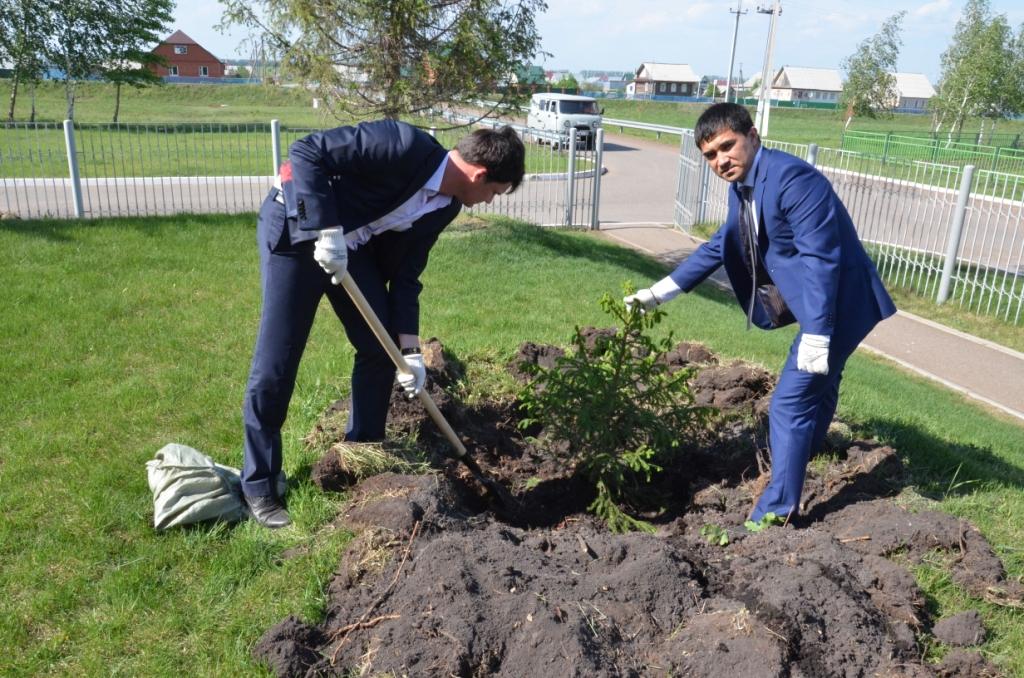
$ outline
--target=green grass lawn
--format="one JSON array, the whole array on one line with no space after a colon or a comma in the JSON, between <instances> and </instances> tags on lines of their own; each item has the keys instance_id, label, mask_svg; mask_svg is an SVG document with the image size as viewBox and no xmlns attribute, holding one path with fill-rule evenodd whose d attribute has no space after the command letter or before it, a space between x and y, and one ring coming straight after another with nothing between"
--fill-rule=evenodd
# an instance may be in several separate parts
<instances>
[{"instance_id":1,"label":"green grass lawn","mask_svg":"<svg viewBox=\"0 0 1024 678\"><path fill-rule=\"evenodd\" d=\"M268 123L272 119L279 119L288 126L333 126L324 108L312 109L312 95L302 87L240 84L236 85L180 85L176 84L137 89L122 87L119 123ZM113 119L115 92L113 85L99 82L85 82L78 85L75 106L75 120L80 123L110 123ZM67 106L63 84L56 81L45 81L38 86L36 93L36 121L60 122L66 118ZM28 121L31 108L30 92L25 86L19 86L15 112L15 121ZM4 121L8 110L12 80L0 80L0 94Z\"/></svg>"},{"instance_id":2,"label":"green grass lawn","mask_svg":"<svg viewBox=\"0 0 1024 678\"><path fill-rule=\"evenodd\" d=\"M0 675L178 675L183 670L206 676L257 674L247 652L264 630L291 612L312 620L323 612L324 588L350 535L331 523L341 497L321 495L308 480L315 453L301 444L319 413L347 390L353 352L327 309L314 325L284 435L294 528L272 533L248 524L154 532L144 464L167 441L189 444L232 466L241 464L240 405L259 313L257 259L252 215L84 221L0 222L0 283L5 297L0 316L0 593ZM575 325L605 325L597 300L603 292L617 292L626 278L639 285L663 275L664 267L642 256L576 232L552 231L497 220L489 229L452 229L439 240L424 278L422 333L440 338L458 357L474 366L503 364L523 341L567 343ZM871 356L857 354L846 369L840 413L859 429L897 447L913 473L913 490L979 525L1016 578L1024 574L1024 427ZM742 314L727 296L709 288L672 302L664 327L681 339L700 340L725 357L740 357L776 369L793 332L743 332ZM981 609L993 634L983 650L1012 674L1024 672L1023 614L970 599L937 570L919 571L935 610L943 614L967 608ZM471 369L467 393L490 390L486 367Z\"/></svg>"}]
</instances>

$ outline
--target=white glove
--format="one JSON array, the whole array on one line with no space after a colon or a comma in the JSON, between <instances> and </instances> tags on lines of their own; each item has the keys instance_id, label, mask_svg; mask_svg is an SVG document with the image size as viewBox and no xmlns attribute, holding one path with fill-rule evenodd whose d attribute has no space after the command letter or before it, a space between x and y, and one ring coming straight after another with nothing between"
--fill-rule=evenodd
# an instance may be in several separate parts
<instances>
[{"instance_id":1,"label":"white glove","mask_svg":"<svg viewBox=\"0 0 1024 678\"><path fill-rule=\"evenodd\" d=\"M404 374L400 369L397 373L396 379L401 387L402 387L410 398L414 397L423 389L426 379L426 372L422 353L413 353L402 356L410 369L411 374Z\"/></svg>"},{"instance_id":2,"label":"white glove","mask_svg":"<svg viewBox=\"0 0 1024 678\"><path fill-rule=\"evenodd\" d=\"M797 361L798 370L816 374L828 375L828 351L831 337L824 335L803 334L798 348Z\"/></svg>"},{"instance_id":3,"label":"white glove","mask_svg":"<svg viewBox=\"0 0 1024 678\"><path fill-rule=\"evenodd\" d=\"M637 291L635 294L624 297L623 299L627 312L632 312L634 306L638 306L641 314L645 313L649 309L656 307L660 303L650 288L645 288Z\"/></svg>"},{"instance_id":4,"label":"white glove","mask_svg":"<svg viewBox=\"0 0 1024 678\"><path fill-rule=\"evenodd\" d=\"M627 307L627 312L631 312L634 305L638 305L641 314L647 310L673 299L683 291L670 276L666 276L651 287L639 290L635 294L624 297L623 301Z\"/></svg>"},{"instance_id":5,"label":"white glove","mask_svg":"<svg viewBox=\"0 0 1024 678\"><path fill-rule=\"evenodd\" d=\"M320 231L315 245L313 257L320 265L327 274L331 275L333 284L339 285L346 272L347 266L347 248L343 228L333 228Z\"/></svg>"}]
</instances>

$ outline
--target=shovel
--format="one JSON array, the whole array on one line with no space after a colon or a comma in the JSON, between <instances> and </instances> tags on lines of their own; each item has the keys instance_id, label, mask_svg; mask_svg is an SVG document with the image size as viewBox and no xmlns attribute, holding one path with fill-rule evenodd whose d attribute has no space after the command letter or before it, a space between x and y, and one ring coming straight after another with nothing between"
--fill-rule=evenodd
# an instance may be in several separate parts
<instances>
[{"instance_id":1,"label":"shovel","mask_svg":"<svg viewBox=\"0 0 1024 678\"><path fill-rule=\"evenodd\" d=\"M468 454L466 448L425 389L421 389L418 394L418 398L431 418L442 432L454 449L456 459L464 464L478 481L507 509L514 509L517 503L509 491L494 479L485 476L476 462ZM399 371L405 375L411 374L411 370L391 337L351 276L346 273L340 282Z\"/></svg>"}]
</instances>

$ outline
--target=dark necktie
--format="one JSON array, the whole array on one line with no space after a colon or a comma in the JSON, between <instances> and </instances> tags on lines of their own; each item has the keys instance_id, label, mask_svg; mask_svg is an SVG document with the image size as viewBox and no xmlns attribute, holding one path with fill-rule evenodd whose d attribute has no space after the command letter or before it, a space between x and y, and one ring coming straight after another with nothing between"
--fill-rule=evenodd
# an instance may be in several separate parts
<instances>
[{"instance_id":1,"label":"dark necktie","mask_svg":"<svg viewBox=\"0 0 1024 678\"><path fill-rule=\"evenodd\" d=\"M752 287L748 306L747 323L748 331L752 325L752 316L758 281L759 257L757 249L757 228L753 210L752 186L740 185L740 217L741 239L746 260L752 281Z\"/></svg>"}]
</instances>

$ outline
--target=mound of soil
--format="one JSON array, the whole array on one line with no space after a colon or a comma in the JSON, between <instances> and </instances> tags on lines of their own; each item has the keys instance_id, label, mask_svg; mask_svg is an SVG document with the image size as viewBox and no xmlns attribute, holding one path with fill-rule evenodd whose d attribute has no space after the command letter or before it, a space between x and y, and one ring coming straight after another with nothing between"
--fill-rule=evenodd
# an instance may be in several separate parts
<instances>
[{"instance_id":1,"label":"mound of soil","mask_svg":"<svg viewBox=\"0 0 1024 678\"><path fill-rule=\"evenodd\" d=\"M741 363L722 367L710 355L681 344L671 360L697 369L692 382L700 400L737 416L723 416L714 435L683 455L678 468L668 468L653 491L664 509L646 517L658 526L657 534L614 534L584 511L592 496L584 486L534 448L517 426L516 404L490 403L467 410L437 388L437 401L486 473L501 480L515 495L519 507L499 507L459 464L447 463L442 473L428 476L376 475L354 486L339 522L356 533L329 585L326 616L315 628L291 616L267 632L252 652L281 676L407 675L412 676L815 676L995 676L1000 672L977 652L951 651L940 665L922 659L920 640L932 633L933 621L907 566L936 551L947 554L955 581L977 596L1004 603L1022 600L1020 586L1007 580L1001 563L978 531L955 517L928 511L911 513L891 499L906 483L901 465L893 449L865 440L834 451L835 461L811 465L800 519L753 534L741 526L766 479L760 444L771 375ZM396 395L390 426L414 434L442 460L442 441L417 406ZM980 642L985 630L966 616L935 625L935 635L950 642ZM525 360L554 360L555 348L525 345L519 355ZM715 545L704 533L716 529Z\"/></svg>"}]
</instances>

